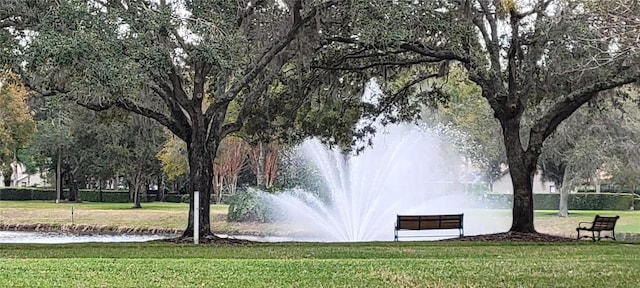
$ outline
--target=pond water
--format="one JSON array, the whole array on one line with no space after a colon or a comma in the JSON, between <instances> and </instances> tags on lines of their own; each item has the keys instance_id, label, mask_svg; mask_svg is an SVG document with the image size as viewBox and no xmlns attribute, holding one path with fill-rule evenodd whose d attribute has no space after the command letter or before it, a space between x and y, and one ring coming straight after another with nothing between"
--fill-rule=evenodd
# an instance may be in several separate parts
<instances>
[{"instance_id":1,"label":"pond water","mask_svg":"<svg viewBox=\"0 0 640 288\"><path fill-rule=\"evenodd\" d=\"M142 235L122 234L118 235L100 234L77 234L50 232L11 231L0 231L0 243L36 244L55 244L78 243L101 242L142 242L176 237L176 235ZM217 236L261 242L280 242L303 241L313 241L308 239L289 237L236 235L231 236L222 234Z\"/></svg>"},{"instance_id":2,"label":"pond water","mask_svg":"<svg viewBox=\"0 0 640 288\"><path fill-rule=\"evenodd\" d=\"M101 242L142 242L169 238L177 235L140 235L122 234L118 235L98 234L84 234L86 235L77 234L50 232L5 231L0 231L0 244L5 243L30 244L57 244L78 243ZM262 236L240 235L232 235L216 234L217 236L225 238L233 238L259 242L318 242L318 238L301 236ZM447 237L419 238L408 237L401 240L406 241L414 241L439 240Z\"/></svg>"},{"instance_id":3,"label":"pond water","mask_svg":"<svg viewBox=\"0 0 640 288\"><path fill-rule=\"evenodd\" d=\"M14 243L47 244L81 243L92 242L141 242L162 239L170 237L169 235L117 235L95 234L85 235L61 233L49 232L34 232L12 231L0 231L0 243Z\"/></svg>"}]
</instances>

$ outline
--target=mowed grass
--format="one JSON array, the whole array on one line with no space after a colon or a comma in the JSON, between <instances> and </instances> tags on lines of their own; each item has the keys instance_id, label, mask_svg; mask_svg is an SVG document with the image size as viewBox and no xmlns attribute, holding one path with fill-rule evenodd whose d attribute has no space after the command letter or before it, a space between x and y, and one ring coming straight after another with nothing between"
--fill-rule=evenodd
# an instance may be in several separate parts
<instances>
[{"instance_id":1,"label":"mowed grass","mask_svg":"<svg viewBox=\"0 0 640 288\"><path fill-rule=\"evenodd\" d=\"M260 243L242 246L180 245L167 243L81 244L49 245L0 245L0 287L640 287L640 245L608 242L593 243L585 241L580 243L560 244L535 244L440 242L311 243Z\"/></svg>"},{"instance_id":2,"label":"mowed grass","mask_svg":"<svg viewBox=\"0 0 640 288\"><path fill-rule=\"evenodd\" d=\"M187 223L189 205L185 203L164 203L160 202L142 203L142 209L132 209L132 203L93 203L89 202L75 203L56 203L48 201L0 201L0 224L56 224L60 225L67 224L103 226L135 227L146 228L168 228L183 229ZM212 229L215 233L232 234L248 234L252 235L270 233L276 230L275 225L250 223L230 223L225 220L228 210L228 205L210 205ZM72 206L73 208L73 221L72 218Z\"/></svg>"},{"instance_id":3,"label":"mowed grass","mask_svg":"<svg viewBox=\"0 0 640 288\"><path fill-rule=\"evenodd\" d=\"M557 211L547 210L539 210L535 212L535 226L538 231L544 233L573 237L577 236L576 228L579 222L593 222L595 215L608 216L621 216L616 225L616 234L640 234L640 211L625 211L581 210L571 210L568 218L562 218L557 216Z\"/></svg>"},{"instance_id":4,"label":"mowed grass","mask_svg":"<svg viewBox=\"0 0 640 288\"><path fill-rule=\"evenodd\" d=\"M73 223L81 225L114 226L150 228L169 228L182 229L186 226L188 214L188 204L182 203L164 203L158 202L142 203L143 209L131 209L132 203L61 203L57 204L49 201L0 201L0 223L11 224L67 224L71 223L71 207L74 211ZM547 210L540 210L535 212L535 226L539 232L575 238L578 222L591 222L596 214L609 216L620 215L621 217L616 226L616 232L622 234L640 234L640 211L570 211L570 216L566 218L557 217L557 211ZM211 205L211 218L212 228L215 233L232 234L248 234L253 235L275 233L278 229L274 225L254 223L230 223L225 220L228 210L228 205ZM486 214L490 214L495 218L490 221L510 222L511 210L485 210Z\"/></svg>"}]
</instances>

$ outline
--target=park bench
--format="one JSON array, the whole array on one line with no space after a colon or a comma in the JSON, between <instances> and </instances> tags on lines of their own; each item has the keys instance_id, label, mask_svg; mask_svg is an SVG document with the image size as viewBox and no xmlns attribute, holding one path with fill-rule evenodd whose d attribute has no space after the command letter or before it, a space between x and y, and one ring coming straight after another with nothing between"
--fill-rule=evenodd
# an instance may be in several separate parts
<instances>
[{"instance_id":1,"label":"park bench","mask_svg":"<svg viewBox=\"0 0 640 288\"><path fill-rule=\"evenodd\" d=\"M435 230L458 229L458 237L463 236L463 214L451 214L449 215L397 215L397 218L394 231L394 241L398 241L399 236L398 234L400 230ZM451 235L436 235L416 236L412 235L409 237L430 237L453 236Z\"/></svg>"},{"instance_id":2,"label":"park bench","mask_svg":"<svg viewBox=\"0 0 640 288\"><path fill-rule=\"evenodd\" d=\"M616 240L615 235L615 225L620 216L605 217L605 216L596 215L593 222L580 222L578 228L576 228L578 234L577 239L586 238L591 238L594 242L603 238L608 238ZM606 235L602 236L601 232L610 230L611 236ZM580 236L581 231L591 232L591 235L586 235Z\"/></svg>"}]
</instances>

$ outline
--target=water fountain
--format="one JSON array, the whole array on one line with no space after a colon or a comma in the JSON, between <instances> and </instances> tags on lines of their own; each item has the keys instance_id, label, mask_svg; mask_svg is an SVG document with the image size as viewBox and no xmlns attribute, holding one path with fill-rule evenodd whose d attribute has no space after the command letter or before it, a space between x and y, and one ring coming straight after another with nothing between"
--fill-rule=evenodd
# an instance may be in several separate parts
<instances>
[{"instance_id":1,"label":"water fountain","mask_svg":"<svg viewBox=\"0 0 640 288\"><path fill-rule=\"evenodd\" d=\"M432 214L465 213L465 235L471 235L505 231L508 227L508 220L487 211L476 209L478 203L473 203L461 178L465 170L459 156L430 129L406 124L383 127L373 139L373 145L359 155L346 155L335 149L328 149L317 140L308 140L302 144L303 155L314 163L328 188L330 201L325 201L305 191L295 190L268 197L276 210L282 213L283 227L289 231L298 231L292 240L331 241L391 241L393 237L393 225L397 214ZM486 217L496 218L491 221L485 221ZM485 223L494 223L490 227Z\"/></svg>"}]
</instances>

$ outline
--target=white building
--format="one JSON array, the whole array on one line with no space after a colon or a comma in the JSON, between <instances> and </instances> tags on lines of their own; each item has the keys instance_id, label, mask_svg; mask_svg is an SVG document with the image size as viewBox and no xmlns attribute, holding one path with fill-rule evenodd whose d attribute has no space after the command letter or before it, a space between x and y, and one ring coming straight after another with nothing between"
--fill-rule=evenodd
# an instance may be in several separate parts
<instances>
[{"instance_id":1,"label":"white building","mask_svg":"<svg viewBox=\"0 0 640 288\"><path fill-rule=\"evenodd\" d=\"M26 168L24 164L16 162L13 162L11 165L13 169L13 174L12 174L10 187L41 187L47 185L46 178L40 173L33 174L29 174L26 172ZM0 172L0 187L4 186L4 179Z\"/></svg>"}]
</instances>

